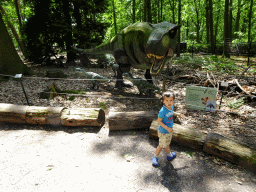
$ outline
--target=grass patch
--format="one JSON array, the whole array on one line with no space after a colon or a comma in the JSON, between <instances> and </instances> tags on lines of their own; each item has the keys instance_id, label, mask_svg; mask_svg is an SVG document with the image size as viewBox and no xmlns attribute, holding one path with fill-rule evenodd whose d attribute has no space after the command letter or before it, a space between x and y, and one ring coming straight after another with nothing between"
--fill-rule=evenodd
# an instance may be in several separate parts
<instances>
[{"instance_id":1,"label":"grass patch","mask_svg":"<svg viewBox=\"0 0 256 192\"><path fill-rule=\"evenodd\" d=\"M101 108L103 110L107 109L107 105L106 107L107 103L101 103L103 102L99 103L99 108Z\"/></svg>"}]
</instances>

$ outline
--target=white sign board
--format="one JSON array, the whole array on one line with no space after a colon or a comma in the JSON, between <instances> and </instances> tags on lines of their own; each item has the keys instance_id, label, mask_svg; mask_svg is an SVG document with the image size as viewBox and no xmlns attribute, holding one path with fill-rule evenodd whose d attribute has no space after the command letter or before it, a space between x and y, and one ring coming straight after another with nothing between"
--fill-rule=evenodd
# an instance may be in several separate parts
<instances>
[{"instance_id":1,"label":"white sign board","mask_svg":"<svg viewBox=\"0 0 256 192\"><path fill-rule=\"evenodd\" d=\"M202 87L196 86L186 86L186 96L185 105L187 108L203 110L206 110L206 105L208 100L211 101L215 101L215 107L216 109L216 104L217 88Z\"/></svg>"}]
</instances>

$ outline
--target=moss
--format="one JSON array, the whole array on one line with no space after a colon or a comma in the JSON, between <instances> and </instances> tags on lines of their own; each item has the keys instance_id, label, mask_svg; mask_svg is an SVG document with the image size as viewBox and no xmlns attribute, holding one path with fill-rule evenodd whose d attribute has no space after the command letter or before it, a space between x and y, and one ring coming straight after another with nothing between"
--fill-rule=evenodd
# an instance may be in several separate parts
<instances>
[{"instance_id":1,"label":"moss","mask_svg":"<svg viewBox=\"0 0 256 192\"><path fill-rule=\"evenodd\" d=\"M255 164L256 166L256 156L254 155L253 155L249 157L248 156L244 156L243 155L242 160L248 162L252 164Z\"/></svg>"}]
</instances>

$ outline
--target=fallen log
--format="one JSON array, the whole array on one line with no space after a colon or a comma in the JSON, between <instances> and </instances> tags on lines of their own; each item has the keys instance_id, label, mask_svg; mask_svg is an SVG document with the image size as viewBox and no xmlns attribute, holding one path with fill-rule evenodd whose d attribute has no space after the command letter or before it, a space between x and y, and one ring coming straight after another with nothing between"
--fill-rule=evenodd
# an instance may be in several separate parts
<instances>
[{"instance_id":1,"label":"fallen log","mask_svg":"<svg viewBox=\"0 0 256 192\"><path fill-rule=\"evenodd\" d=\"M0 121L10 123L19 123L23 124L26 123L26 112L29 106L16 105L10 104L0 103Z\"/></svg>"},{"instance_id":2,"label":"fallen log","mask_svg":"<svg viewBox=\"0 0 256 192\"><path fill-rule=\"evenodd\" d=\"M62 107L47 107L33 106L29 106L26 111L26 123L31 124L36 124L49 125L47 124L56 125L60 125L61 123L61 115L62 111L66 108Z\"/></svg>"},{"instance_id":3,"label":"fallen log","mask_svg":"<svg viewBox=\"0 0 256 192\"><path fill-rule=\"evenodd\" d=\"M186 146L197 149L203 149L204 142L206 138L207 135L204 133L190 129L188 125L184 125L174 124L173 127L173 132L172 141L170 142L175 143L184 146ZM150 127L149 133L149 137L154 139L158 139L158 127L159 125L157 121L153 121Z\"/></svg>"},{"instance_id":4,"label":"fallen log","mask_svg":"<svg viewBox=\"0 0 256 192\"><path fill-rule=\"evenodd\" d=\"M115 130L120 130L139 129L144 129L147 128L148 130L154 117L158 116L152 112L148 111L136 111L134 112L110 112L109 115L108 120L109 118L109 129L110 131Z\"/></svg>"},{"instance_id":5,"label":"fallen log","mask_svg":"<svg viewBox=\"0 0 256 192\"><path fill-rule=\"evenodd\" d=\"M105 114L103 110L98 108L85 108L67 109L63 107L50 107L30 106L26 106L10 104L4 104L0 103L0 121L10 123L32 124L53 125L76 126L96 126L101 127L105 122Z\"/></svg>"},{"instance_id":6,"label":"fallen log","mask_svg":"<svg viewBox=\"0 0 256 192\"><path fill-rule=\"evenodd\" d=\"M215 133L209 133L207 136L203 149L204 152L215 155L231 162L245 167L248 168L253 171L256 172L256 149L254 149L250 147L245 144L237 142Z\"/></svg>"},{"instance_id":7,"label":"fallen log","mask_svg":"<svg viewBox=\"0 0 256 192\"><path fill-rule=\"evenodd\" d=\"M75 109L64 109L61 116L61 124L65 126L95 126L100 127L104 125L105 121L105 113L102 109L96 108L79 108Z\"/></svg>"}]
</instances>

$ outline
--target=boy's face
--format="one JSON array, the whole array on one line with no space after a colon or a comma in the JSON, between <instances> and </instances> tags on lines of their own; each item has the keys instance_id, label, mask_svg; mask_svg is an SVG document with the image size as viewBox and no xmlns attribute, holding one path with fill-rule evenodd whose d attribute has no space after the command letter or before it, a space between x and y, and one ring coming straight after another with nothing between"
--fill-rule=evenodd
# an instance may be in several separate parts
<instances>
[{"instance_id":1,"label":"boy's face","mask_svg":"<svg viewBox=\"0 0 256 192\"><path fill-rule=\"evenodd\" d=\"M172 109L172 105L174 104L174 100L173 97L164 97L163 99L163 103L168 109Z\"/></svg>"}]
</instances>

